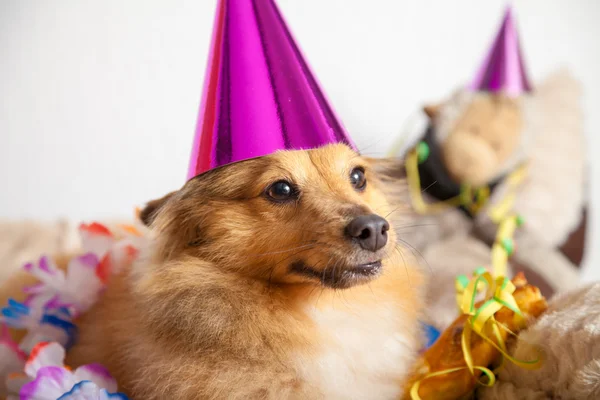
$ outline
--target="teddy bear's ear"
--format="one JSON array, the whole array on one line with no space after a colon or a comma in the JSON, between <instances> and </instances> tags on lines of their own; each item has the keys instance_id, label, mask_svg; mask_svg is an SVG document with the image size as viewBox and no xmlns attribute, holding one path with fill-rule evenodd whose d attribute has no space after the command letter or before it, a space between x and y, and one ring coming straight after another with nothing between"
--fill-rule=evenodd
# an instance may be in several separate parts
<instances>
[{"instance_id":1,"label":"teddy bear's ear","mask_svg":"<svg viewBox=\"0 0 600 400\"><path fill-rule=\"evenodd\" d=\"M440 105L435 104L437 105L427 105L423 107L423 109L424 113L428 116L430 120L434 120L437 116L439 112L440 108Z\"/></svg>"}]
</instances>

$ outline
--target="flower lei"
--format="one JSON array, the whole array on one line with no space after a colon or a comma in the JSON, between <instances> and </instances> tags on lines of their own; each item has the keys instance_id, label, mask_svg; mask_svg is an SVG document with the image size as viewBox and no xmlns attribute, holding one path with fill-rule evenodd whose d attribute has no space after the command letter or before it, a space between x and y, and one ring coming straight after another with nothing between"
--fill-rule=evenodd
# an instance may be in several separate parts
<instances>
[{"instance_id":1,"label":"flower lei","mask_svg":"<svg viewBox=\"0 0 600 400\"><path fill-rule=\"evenodd\" d=\"M478 384L490 387L495 384L495 375L503 365L504 360L508 360L526 369L535 369L541 366L541 358L529 361L515 359L508 354L501 330L505 330L509 335L517 335L495 319L495 314L503 308L509 308L524 324L524 317L513 296L516 287L506 276L508 259L515 252L514 233L524 222L521 216L509 214L516 196L516 188L525 177L525 166L522 166L507 177L508 193L500 202L489 211L489 216L498 226L496 238L491 251L492 274L483 267L476 269L471 278L461 275L456 278L456 300L460 312L468 316L461 337L461 346L466 366L429 373L412 385L410 395L412 400L420 400L419 389L421 382L430 378L466 369L476 378L476 369L487 377L487 381L477 380ZM418 165L426 160L429 154L427 143L421 142L406 157L406 167L410 194L414 208L419 213L423 214L439 212L451 207L464 206L475 214L481 211L489 198L489 189L485 187L479 188L463 186L458 196L443 202L433 203L426 203L421 196L420 181ZM473 332L499 351L502 357L500 365L493 371L485 366L474 365L470 345ZM484 292L484 301L478 308L476 304L477 296Z\"/></svg>"},{"instance_id":2,"label":"flower lei","mask_svg":"<svg viewBox=\"0 0 600 400\"><path fill-rule=\"evenodd\" d=\"M73 371L64 364L66 350L74 344L77 338L76 318L94 305L105 288L110 275L134 260L137 255L141 234L137 226L120 226L119 238L105 226L98 223L80 225L79 230L84 254L69 261L66 271L59 269L49 257L43 256L35 263L24 264L24 270L36 278L40 283L24 288L26 299L22 302L11 299L0 312L0 378L4 380L9 400L93 400L128 399L123 393L117 393L117 382L101 364L91 364L82 366ZM17 343L11 338L8 328L27 331L21 342ZM0 380L0 392L3 385Z\"/></svg>"}]
</instances>

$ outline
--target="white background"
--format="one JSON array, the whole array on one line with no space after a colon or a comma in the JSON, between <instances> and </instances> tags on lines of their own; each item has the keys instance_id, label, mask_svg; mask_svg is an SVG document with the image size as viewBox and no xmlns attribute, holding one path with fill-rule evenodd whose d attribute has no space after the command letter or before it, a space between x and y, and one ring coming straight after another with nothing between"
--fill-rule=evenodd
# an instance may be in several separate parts
<instances>
[{"instance_id":1,"label":"white background","mask_svg":"<svg viewBox=\"0 0 600 400\"><path fill-rule=\"evenodd\" d=\"M133 207L183 185L201 92L215 5L215 0L37 0L0 0L0 217L53 219L62 216L79 219L131 216ZM442 98L461 83L470 79L481 61L500 22L505 2L500 0L279 0L280 7L337 111L359 146L371 155L384 155L422 103ZM600 148L600 0L522 0L513 2L529 71L535 83L560 66L568 66L585 86L586 133L589 139L589 157L595 156ZM590 192L594 205L592 234L589 240L586 278L600 278L600 254L596 249L599 239L600 164L592 158Z\"/></svg>"}]
</instances>

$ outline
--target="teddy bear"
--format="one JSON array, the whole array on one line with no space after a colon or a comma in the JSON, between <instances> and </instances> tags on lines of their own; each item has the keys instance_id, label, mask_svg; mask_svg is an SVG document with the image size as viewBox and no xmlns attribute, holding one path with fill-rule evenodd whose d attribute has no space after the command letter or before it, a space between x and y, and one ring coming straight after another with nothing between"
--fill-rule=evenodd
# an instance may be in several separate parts
<instances>
[{"instance_id":1,"label":"teddy bear","mask_svg":"<svg viewBox=\"0 0 600 400\"><path fill-rule=\"evenodd\" d=\"M581 88L575 78L566 70L559 70L534 87L526 72L512 11L508 8L490 51L473 80L443 101L423 107L429 123L414 151L420 152L416 165L408 165L412 157L407 157L406 172L409 183L409 195L414 213L410 230L399 229L400 239L417 252L430 272L428 321L442 329L456 317L456 308L447 300L454 296L454 281L457 275L466 274L490 261L490 247L494 242L498 225L493 216L494 209L510 207L510 212L521 216L526 221L515 237L516 249L510 260L509 273L524 271L529 281L538 286L546 297L551 297L556 290L574 288L579 280L578 265L582 262L585 234L586 184L586 162L580 102Z\"/></svg>"}]
</instances>

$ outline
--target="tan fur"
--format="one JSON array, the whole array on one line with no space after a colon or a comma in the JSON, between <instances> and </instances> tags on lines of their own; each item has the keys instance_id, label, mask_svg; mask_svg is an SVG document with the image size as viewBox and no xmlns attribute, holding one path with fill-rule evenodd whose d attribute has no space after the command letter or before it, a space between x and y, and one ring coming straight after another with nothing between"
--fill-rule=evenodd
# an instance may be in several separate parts
<instances>
[{"instance_id":1,"label":"tan fur","mask_svg":"<svg viewBox=\"0 0 600 400\"><path fill-rule=\"evenodd\" d=\"M364 251L344 236L344 226L356 216L374 213L387 217L404 210L401 206L388 203L373 164L340 144L307 151L282 152L216 169L188 182L182 189L150 204L141 217L152 224L152 235L133 268L113 277L101 301L80 319L80 342L68 353L68 364L74 367L88 362L103 362L116 377L120 388L135 399L217 399L398 398L416 353L420 335L417 321L422 307L419 289L423 277L397 242L392 228L387 245L376 253ZM264 196L265 187L283 178L296 184L302 193L296 203L274 204ZM383 272L370 280L347 277L344 273L351 266L383 259ZM357 192L349 182L350 171L356 166L364 167L368 182L364 192ZM289 268L293 261L302 261L321 274L320 279L295 273Z\"/></svg>"},{"instance_id":2,"label":"tan fur","mask_svg":"<svg viewBox=\"0 0 600 400\"><path fill-rule=\"evenodd\" d=\"M484 185L494 178L514 153L521 143L521 134L523 122L518 99L513 99L501 94L477 94L471 96L471 100L449 131L444 137L440 145L445 165L450 175L457 182L470 184L476 186ZM439 115L441 106L429 106L424 108L428 116L434 120Z\"/></svg>"}]
</instances>

